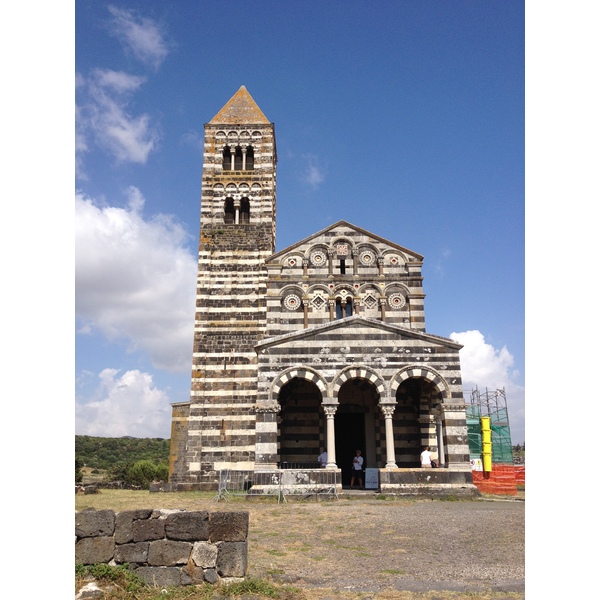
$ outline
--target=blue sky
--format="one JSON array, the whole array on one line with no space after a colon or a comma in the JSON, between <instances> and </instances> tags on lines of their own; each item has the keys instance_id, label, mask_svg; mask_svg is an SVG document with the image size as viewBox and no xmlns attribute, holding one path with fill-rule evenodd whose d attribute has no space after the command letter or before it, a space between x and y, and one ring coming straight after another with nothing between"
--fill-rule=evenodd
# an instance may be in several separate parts
<instances>
[{"instance_id":1,"label":"blue sky","mask_svg":"<svg viewBox=\"0 0 600 600\"><path fill-rule=\"evenodd\" d=\"M106 436L124 435L170 437L170 403L186 401L189 394L203 127L243 84L276 128L278 156L277 209L277 251L341 219L422 254L427 331L465 343L462 356L464 389L506 388L513 443L524 441L525 360L524 348L524 3L516 0L491 1L303 2L106 2L79 0L75 5L76 115L76 433Z\"/></svg>"}]
</instances>

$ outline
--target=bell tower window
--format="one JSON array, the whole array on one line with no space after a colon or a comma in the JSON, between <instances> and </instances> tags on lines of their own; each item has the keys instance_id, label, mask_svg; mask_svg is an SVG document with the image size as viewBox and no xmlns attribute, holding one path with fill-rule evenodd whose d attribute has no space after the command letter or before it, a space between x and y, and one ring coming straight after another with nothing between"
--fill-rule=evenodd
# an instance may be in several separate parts
<instances>
[{"instance_id":1,"label":"bell tower window","mask_svg":"<svg viewBox=\"0 0 600 600\"><path fill-rule=\"evenodd\" d=\"M235 215L233 199L232 198L228 198L225 200L224 221L225 224L234 224L235 220Z\"/></svg>"},{"instance_id":2,"label":"bell tower window","mask_svg":"<svg viewBox=\"0 0 600 600\"><path fill-rule=\"evenodd\" d=\"M223 171L227 171L231 170L231 159L232 161L231 153L231 149L227 145L223 151Z\"/></svg>"},{"instance_id":3,"label":"bell tower window","mask_svg":"<svg viewBox=\"0 0 600 600\"><path fill-rule=\"evenodd\" d=\"M241 147L237 146L235 149L234 164L234 170L242 170L243 168L243 156Z\"/></svg>"},{"instance_id":4,"label":"bell tower window","mask_svg":"<svg viewBox=\"0 0 600 600\"><path fill-rule=\"evenodd\" d=\"M239 223L250 223L250 204L248 198L242 198L240 205L240 216Z\"/></svg>"}]
</instances>

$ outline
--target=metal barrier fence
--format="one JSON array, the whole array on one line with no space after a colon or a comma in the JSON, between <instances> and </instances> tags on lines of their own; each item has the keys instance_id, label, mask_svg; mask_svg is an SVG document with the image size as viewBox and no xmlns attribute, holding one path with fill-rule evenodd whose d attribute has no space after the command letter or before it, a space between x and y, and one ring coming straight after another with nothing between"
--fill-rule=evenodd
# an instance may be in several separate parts
<instances>
[{"instance_id":1,"label":"metal barrier fence","mask_svg":"<svg viewBox=\"0 0 600 600\"><path fill-rule=\"evenodd\" d=\"M280 469L265 471L247 471L223 470L219 471L219 484L218 493L214 500L226 500L231 496L277 496L278 503L286 500L286 496L298 496L307 499L313 498L317 501L323 497L338 499L338 480L341 488L341 475L339 470L320 469Z\"/></svg>"}]
</instances>

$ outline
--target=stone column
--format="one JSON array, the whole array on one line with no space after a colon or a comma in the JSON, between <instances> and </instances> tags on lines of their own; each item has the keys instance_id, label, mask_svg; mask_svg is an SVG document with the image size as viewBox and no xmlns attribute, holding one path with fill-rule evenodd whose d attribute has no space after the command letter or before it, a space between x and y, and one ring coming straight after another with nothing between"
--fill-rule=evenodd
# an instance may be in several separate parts
<instances>
[{"instance_id":1,"label":"stone column","mask_svg":"<svg viewBox=\"0 0 600 600\"><path fill-rule=\"evenodd\" d=\"M383 271L384 263L384 258L382 257L378 257L377 259L377 263L379 271L379 275L380 277L384 276L384 269Z\"/></svg>"},{"instance_id":2,"label":"stone column","mask_svg":"<svg viewBox=\"0 0 600 600\"><path fill-rule=\"evenodd\" d=\"M255 469L268 470L274 470L278 468L277 460L278 456L277 452L278 414L281 406L277 403L268 402L270 403L259 404L255 406L256 421L255 426L256 435L255 450Z\"/></svg>"},{"instance_id":3,"label":"stone column","mask_svg":"<svg viewBox=\"0 0 600 600\"><path fill-rule=\"evenodd\" d=\"M445 453L443 435L443 422L441 416L436 416L436 431L438 450L438 458L439 466L442 467L445 465Z\"/></svg>"},{"instance_id":4,"label":"stone column","mask_svg":"<svg viewBox=\"0 0 600 600\"><path fill-rule=\"evenodd\" d=\"M328 275L332 276L333 274L333 261L335 253L336 252L332 249L331 248L328 252Z\"/></svg>"},{"instance_id":5,"label":"stone column","mask_svg":"<svg viewBox=\"0 0 600 600\"><path fill-rule=\"evenodd\" d=\"M235 220L234 221L237 226L239 223L239 217L240 213L241 201L240 199L234 199Z\"/></svg>"},{"instance_id":6,"label":"stone column","mask_svg":"<svg viewBox=\"0 0 600 600\"><path fill-rule=\"evenodd\" d=\"M303 320L304 329L308 328L308 312L309 298L308 296L304 296L302 300L303 301L303 305L304 321Z\"/></svg>"},{"instance_id":7,"label":"stone column","mask_svg":"<svg viewBox=\"0 0 600 600\"><path fill-rule=\"evenodd\" d=\"M335 427L334 416L337 410L337 404L330 403L328 404L323 404L323 409L325 413L327 421L327 441L326 439L328 461L326 467L329 468L337 468L336 462L335 443Z\"/></svg>"},{"instance_id":8,"label":"stone column","mask_svg":"<svg viewBox=\"0 0 600 600\"><path fill-rule=\"evenodd\" d=\"M234 146L230 146L231 162L231 166L230 170L233 171L235 170L235 159L236 149Z\"/></svg>"},{"instance_id":9,"label":"stone column","mask_svg":"<svg viewBox=\"0 0 600 600\"><path fill-rule=\"evenodd\" d=\"M244 145L242 148L242 170L246 170L246 157L247 149Z\"/></svg>"},{"instance_id":10,"label":"stone column","mask_svg":"<svg viewBox=\"0 0 600 600\"><path fill-rule=\"evenodd\" d=\"M307 277L308 275L308 271L309 259L307 258L303 258L303 277Z\"/></svg>"},{"instance_id":11,"label":"stone column","mask_svg":"<svg viewBox=\"0 0 600 600\"><path fill-rule=\"evenodd\" d=\"M335 319L335 313L336 303L335 299L331 300L330 298L329 302L330 316L330 321L336 320Z\"/></svg>"},{"instance_id":12,"label":"stone column","mask_svg":"<svg viewBox=\"0 0 600 600\"><path fill-rule=\"evenodd\" d=\"M384 297L379 299L380 306L381 310L381 318L382 322L385 322L385 310L387 299Z\"/></svg>"},{"instance_id":13,"label":"stone column","mask_svg":"<svg viewBox=\"0 0 600 600\"><path fill-rule=\"evenodd\" d=\"M392 418L396 407L396 403L388 403L383 404L382 402L379 406L385 418L385 428L386 450L386 468L397 468L397 465L395 461L395 447L393 431L393 423Z\"/></svg>"}]
</instances>

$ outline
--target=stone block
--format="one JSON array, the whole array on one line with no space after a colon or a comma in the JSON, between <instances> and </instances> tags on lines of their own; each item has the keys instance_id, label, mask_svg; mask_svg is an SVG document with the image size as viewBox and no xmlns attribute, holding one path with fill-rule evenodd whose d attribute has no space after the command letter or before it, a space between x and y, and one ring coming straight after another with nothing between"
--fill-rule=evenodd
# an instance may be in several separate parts
<instances>
[{"instance_id":1,"label":"stone block","mask_svg":"<svg viewBox=\"0 0 600 600\"><path fill-rule=\"evenodd\" d=\"M115 548L114 557L115 562L120 563L148 563L148 556L149 542L138 542L136 543L130 543L117 545Z\"/></svg>"},{"instance_id":2,"label":"stone block","mask_svg":"<svg viewBox=\"0 0 600 600\"><path fill-rule=\"evenodd\" d=\"M146 567L140 567L134 571L146 585L160 587L176 587L181 585L181 575L179 567L156 567L148 566Z\"/></svg>"},{"instance_id":3,"label":"stone block","mask_svg":"<svg viewBox=\"0 0 600 600\"><path fill-rule=\"evenodd\" d=\"M205 541L209 539L209 515L207 511L191 511L187 512L181 512L168 515L165 521L165 533L167 538L172 540L191 541Z\"/></svg>"},{"instance_id":4,"label":"stone block","mask_svg":"<svg viewBox=\"0 0 600 600\"><path fill-rule=\"evenodd\" d=\"M148 564L152 566L174 566L180 564L187 564L193 547L190 542L165 540L156 540L149 543L148 558Z\"/></svg>"},{"instance_id":5,"label":"stone block","mask_svg":"<svg viewBox=\"0 0 600 600\"><path fill-rule=\"evenodd\" d=\"M85 565L99 563L107 563L113 559L115 548L114 538L111 536L100 536L96 537L87 537L79 539L75 545L75 560L76 564L83 564Z\"/></svg>"},{"instance_id":6,"label":"stone block","mask_svg":"<svg viewBox=\"0 0 600 600\"><path fill-rule=\"evenodd\" d=\"M218 551L218 545L203 541L194 543L190 558L196 566L206 568L212 568L216 567Z\"/></svg>"},{"instance_id":7,"label":"stone block","mask_svg":"<svg viewBox=\"0 0 600 600\"><path fill-rule=\"evenodd\" d=\"M135 520L132 525L132 537L134 542L145 541L151 541L161 539L165 537L165 519L158 519Z\"/></svg>"},{"instance_id":8,"label":"stone block","mask_svg":"<svg viewBox=\"0 0 600 600\"><path fill-rule=\"evenodd\" d=\"M221 541L236 542L246 541L248 535L249 519L249 512L236 511L238 512L215 512L210 514L209 521L209 539L213 542Z\"/></svg>"},{"instance_id":9,"label":"stone block","mask_svg":"<svg viewBox=\"0 0 600 600\"><path fill-rule=\"evenodd\" d=\"M247 542L218 542L217 573L222 577L245 577L247 568Z\"/></svg>"},{"instance_id":10,"label":"stone block","mask_svg":"<svg viewBox=\"0 0 600 600\"><path fill-rule=\"evenodd\" d=\"M132 526L134 521L148 519L152 513L152 509L141 509L137 510L122 511L116 514L115 519L115 542L118 544L124 544L132 541L133 539Z\"/></svg>"},{"instance_id":11,"label":"stone block","mask_svg":"<svg viewBox=\"0 0 600 600\"><path fill-rule=\"evenodd\" d=\"M92 509L76 512L75 518L75 533L78 538L97 536L109 536L113 535L115 526L115 513L111 510L96 510Z\"/></svg>"}]
</instances>

